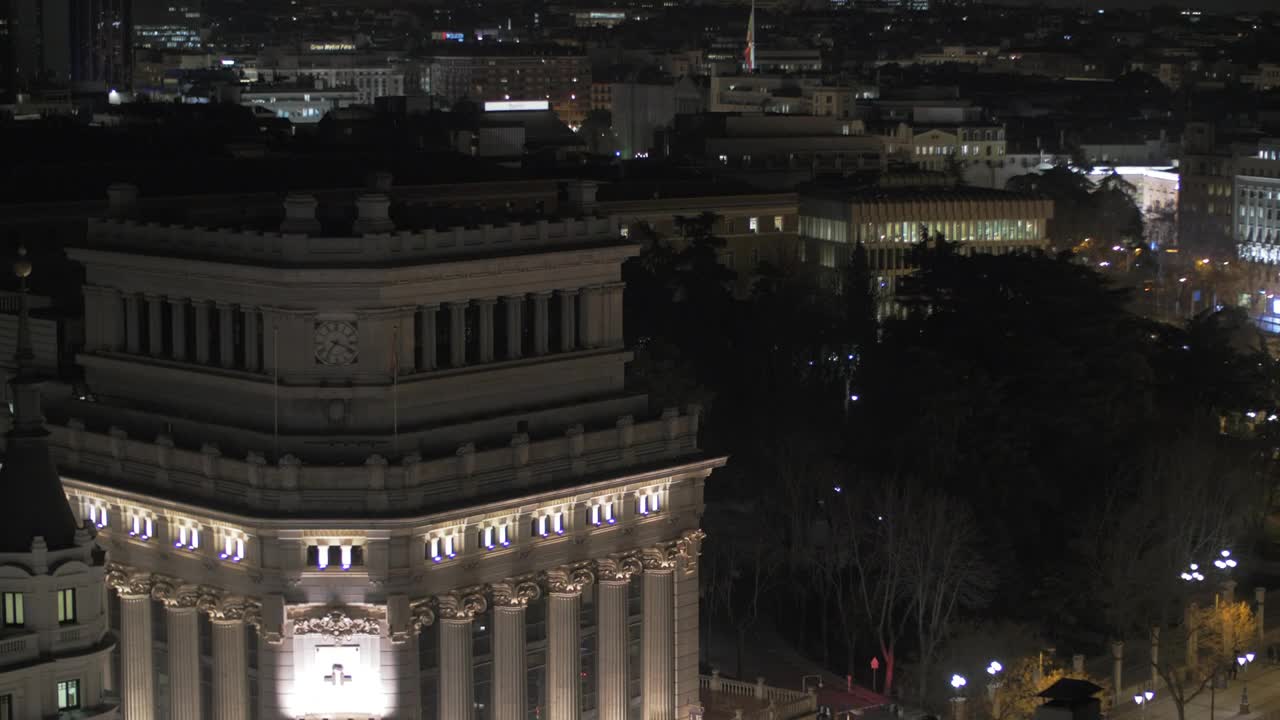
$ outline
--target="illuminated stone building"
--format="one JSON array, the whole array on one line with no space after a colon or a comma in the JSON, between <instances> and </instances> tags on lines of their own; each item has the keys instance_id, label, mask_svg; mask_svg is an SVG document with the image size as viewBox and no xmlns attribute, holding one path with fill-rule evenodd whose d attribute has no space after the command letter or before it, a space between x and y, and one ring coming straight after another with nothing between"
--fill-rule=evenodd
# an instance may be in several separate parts
<instances>
[{"instance_id":1,"label":"illuminated stone building","mask_svg":"<svg viewBox=\"0 0 1280 720\"><path fill-rule=\"evenodd\" d=\"M71 503L108 551L113 626L121 639L109 678L119 689L123 719L362 718L675 720L698 710L698 560L703 481L722 461L697 451L698 408L649 411L647 398L624 390L621 263L638 251L611 220L594 214L593 185L571 185L561 216L508 214L505 222L463 226L422 220L432 208L393 204L384 186L335 209L307 195L290 195L271 226L208 227L156 223L137 206L131 186L113 186L111 217L90 220L86 242L68 252L85 269L84 385L51 403L52 444Z\"/></svg>"}]
</instances>

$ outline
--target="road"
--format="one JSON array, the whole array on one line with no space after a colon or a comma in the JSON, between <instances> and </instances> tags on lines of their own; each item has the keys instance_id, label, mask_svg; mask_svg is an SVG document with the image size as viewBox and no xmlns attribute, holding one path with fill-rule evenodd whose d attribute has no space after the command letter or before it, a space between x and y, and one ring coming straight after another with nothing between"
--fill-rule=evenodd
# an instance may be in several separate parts
<instances>
[{"instance_id":1,"label":"road","mask_svg":"<svg viewBox=\"0 0 1280 720\"><path fill-rule=\"evenodd\" d=\"M1255 664L1248 673L1248 694L1250 702L1250 714L1240 715L1240 703L1242 682L1239 678L1231 682L1227 689L1217 689L1213 712L1210 716L1211 692L1207 688L1188 703L1185 709L1185 720L1257 720L1268 711L1280 711L1280 665ZM1127 720L1178 720L1176 705L1169 698L1168 690L1162 686L1156 688L1156 698L1144 712L1129 698L1111 713L1112 717Z\"/></svg>"}]
</instances>

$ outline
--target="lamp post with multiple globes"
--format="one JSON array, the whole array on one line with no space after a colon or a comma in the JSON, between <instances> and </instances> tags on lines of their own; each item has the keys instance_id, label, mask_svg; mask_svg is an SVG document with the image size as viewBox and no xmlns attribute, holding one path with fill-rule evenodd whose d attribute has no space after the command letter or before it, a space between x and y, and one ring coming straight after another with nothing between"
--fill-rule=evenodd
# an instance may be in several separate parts
<instances>
[{"instance_id":1,"label":"lamp post with multiple globes","mask_svg":"<svg viewBox=\"0 0 1280 720\"><path fill-rule=\"evenodd\" d=\"M1240 675L1242 682L1242 690L1239 713L1243 715L1250 713L1247 689L1247 673L1248 667L1255 658L1255 653L1249 652L1235 658L1240 668Z\"/></svg>"},{"instance_id":2,"label":"lamp post with multiple globes","mask_svg":"<svg viewBox=\"0 0 1280 720\"><path fill-rule=\"evenodd\" d=\"M991 708L991 712L993 720L999 720L1001 716L999 690L1002 684L1000 677L1003 667L1001 663L993 659L986 669L987 673L992 677L987 686Z\"/></svg>"},{"instance_id":3,"label":"lamp post with multiple globes","mask_svg":"<svg viewBox=\"0 0 1280 720\"><path fill-rule=\"evenodd\" d=\"M1153 701L1155 694L1152 690L1148 690L1133 696L1134 701L1141 708L1143 720L1146 720L1147 716L1147 706Z\"/></svg>"},{"instance_id":4,"label":"lamp post with multiple globes","mask_svg":"<svg viewBox=\"0 0 1280 720\"><path fill-rule=\"evenodd\" d=\"M955 693L952 699L952 720L963 720L963 706L964 699L962 690L967 683L967 679L961 675L957 674L953 674L951 678L950 683Z\"/></svg>"}]
</instances>

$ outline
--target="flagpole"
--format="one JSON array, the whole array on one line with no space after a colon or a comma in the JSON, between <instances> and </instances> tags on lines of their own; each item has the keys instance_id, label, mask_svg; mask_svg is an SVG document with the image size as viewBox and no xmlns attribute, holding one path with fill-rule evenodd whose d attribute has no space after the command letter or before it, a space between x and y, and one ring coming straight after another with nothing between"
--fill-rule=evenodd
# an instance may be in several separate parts
<instances>
[{"instance_id":1,"label":"flagpole","mask_svg":"<svg viewBox=\"0 0 1280 720\"><path fill-rule=\"evenodd\" d=\"M273 323L273 451L276 457L277 463L279 460L278 437L279 429L279 418L278 414L279 404L279 361L278 324Z\"/></svg>"}]
</instances>

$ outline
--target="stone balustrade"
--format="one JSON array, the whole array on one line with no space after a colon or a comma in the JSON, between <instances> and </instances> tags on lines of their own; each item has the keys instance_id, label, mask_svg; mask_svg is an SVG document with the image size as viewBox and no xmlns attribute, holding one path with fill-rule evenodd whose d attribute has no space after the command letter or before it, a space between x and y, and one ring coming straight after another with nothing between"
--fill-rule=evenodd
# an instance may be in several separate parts
<instances>
[{"instance_id":1,"label":"stone balustrade","mask_svg":"<svg viewBox=\"0 0 1280 720\"><path fill-rule=\"evenodd\" d=\"M297 265L362 264L427 261L477 254L510 254L568 246L588 246L619 239L618 227L616 218L582 217L556 221L540 220L532 224L512 223L500 226L457 227L440 230L400 231L348 237L324 237L212 227L197 227L111 218L88 220L89 248L157 252L215 258L242 259Z\"/></svg>"},{"instance_id":2,"label":"stone balustrade","mask_svg":"<svg viewBox=\"0 0 1280 720\"><path fill-rule=\"evenodd\" d=\"M269 465L263 453L251 452L243 459L222 455L216 446L207 445L198 450L175 447L167 435L148 440L132 439L119 427L96 433L74 419L64 426L51 426L50 443L59 466L70 476L86 471L86 479L108 477L147 487L238 504L251 504L257 509L292 511L334 509L376 511L419 509L448 499L477 496L513 486L535 487L567 479L675 457L696 450L701 408L692 405L684 415L672 407L658 419L640 423L625 415L611 428L585 430L579 424L567 428L564 436L532 439L525 433L515 433L506 446L477 448L474 443L464 443L452 455L427 459L413 452L394 464L381 455L370 455L362 467L310 465L287 453Z\"/></svg>"}]
</instances>

